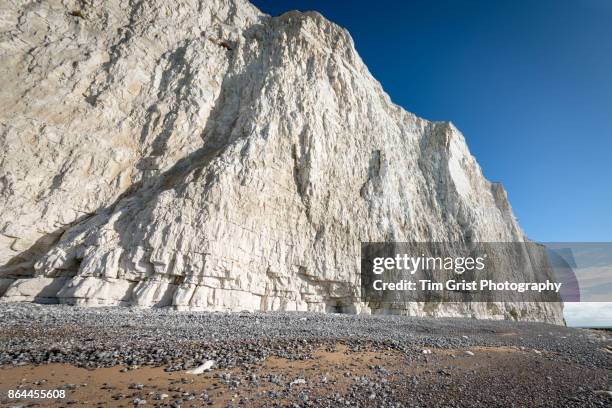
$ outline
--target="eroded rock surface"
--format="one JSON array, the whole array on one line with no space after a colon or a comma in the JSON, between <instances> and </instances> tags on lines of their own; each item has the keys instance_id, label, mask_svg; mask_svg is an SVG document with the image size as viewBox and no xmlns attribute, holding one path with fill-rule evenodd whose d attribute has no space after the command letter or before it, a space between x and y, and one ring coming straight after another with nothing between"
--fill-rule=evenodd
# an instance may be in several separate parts
<instances>
[{"instance_id":1,"label":"eroded rock surface","mask_svg":"<svg viewBox=\"0 0 612 408\"><path fill-rule=\"evenodd\" d=\"M359 57L348 32L315 13L292 12L272 18L242 0L110 1L93 2L48 1L39 3L3 2L0 26L0 135L0 279L2 299L99 305L173 306L179 309L234 310L289 310L370 312L359 300L359 262L361 241L525 241L502 187L486 180L458 130L451 124L426 121L394 105ZM561 305L553 303L445 305L434 310L414 302L397 310L373 310L379 312L509 318L518 307L522 319L562 322Z\"/></svg>"}]
</instances>

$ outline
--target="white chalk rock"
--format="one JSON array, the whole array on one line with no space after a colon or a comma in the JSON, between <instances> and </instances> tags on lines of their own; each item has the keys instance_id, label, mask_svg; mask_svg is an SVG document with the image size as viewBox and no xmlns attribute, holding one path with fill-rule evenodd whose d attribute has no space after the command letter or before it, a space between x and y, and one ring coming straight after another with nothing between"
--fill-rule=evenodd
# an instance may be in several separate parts
<instances>
[{"instance_id":1,"label":"white chalk rock","mask_svg":"<svg viewBox=\"0 0 612 408\"><path fill-rule=\"evenodd\" d=\"M188 374L192 374L196 375L201 374L207 371L208 371L214 366L215 362L212 360L208 360L196 368L187 371Z\"/></svg>"},{"instance_id":2,"label":"white chalk rock","mask_svg":"<svg viewBox=\"0 0 612 408\"><path fill-rule=\"evenodd\" d=\"M2 10L0 145L0 277L5 300L43 300L86 305L129 305L197 310L301 311L511 318L562 323L562 307L556 303L499 304L479 303L443 304L434 309L425 303L399 304L397 309L374 308L360 302L360 243L367 241L462 241L467 237L480 242L525 241L501 185L487 181L459 131L450 122L430 122L395 106L360 58L347 31L314 12L289 12L275 18L264 14L244 0L193 0L133 2L110 0L95 3L52 0L41 2L18 2ZM51 286L42 288L40 279L54 279Z\"/></svg>"}]
</instances>

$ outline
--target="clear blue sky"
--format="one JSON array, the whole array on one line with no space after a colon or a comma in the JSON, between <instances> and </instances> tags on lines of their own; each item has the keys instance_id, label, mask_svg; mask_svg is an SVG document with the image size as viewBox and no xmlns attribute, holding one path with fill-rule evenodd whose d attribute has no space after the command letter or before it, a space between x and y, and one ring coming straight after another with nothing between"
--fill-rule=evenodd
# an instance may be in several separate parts
<instances>
[{"instance_id":1,"label":"clear blue sky","mask_svg":"<svg viewBox=\"0 0 612 408\"><path fill-rule=\"evenodd\" d=\"M465 135L470 148L490 180L502 182L508 191L511 203L522 227L530 238L541 241L612 241L612 0L503 0L339 1L321 0L313 1L261 0L252 2L263 11L276 16L291 9L316 10L350 31L360 55L395 103L427 119L452 121Z\"/></svg>"}]
</instances>

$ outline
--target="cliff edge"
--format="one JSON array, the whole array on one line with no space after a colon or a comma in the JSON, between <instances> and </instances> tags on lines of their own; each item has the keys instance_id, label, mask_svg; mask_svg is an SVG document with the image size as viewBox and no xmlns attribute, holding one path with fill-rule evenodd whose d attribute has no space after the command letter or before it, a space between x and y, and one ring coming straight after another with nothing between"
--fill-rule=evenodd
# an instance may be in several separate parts
<instances>
[{"instance_id":1,"label":"cliff edge","mask_svg":"<svg viewBox=\"0 0 612 408\"><path fill-rule=\"evenodd\" d=\"M394 310L373 310L360 302L359 265L361 241L525 242L502 187L486 180L458 130L451 124L426 121L394 105L357 54L349 33L316 13L290 12L274 18L264 14L244 0L125 1L110 0L91 6L83 2L53 1L3 5L0 29L0 289L3 301L29 301L100 305L174 306L179 309L230 310L291 310L363 312L521 319L562 323L561 303L494 304L484 303L445 304L433 309L422 303L411 303Z\"/></svg>"}]
</instances>

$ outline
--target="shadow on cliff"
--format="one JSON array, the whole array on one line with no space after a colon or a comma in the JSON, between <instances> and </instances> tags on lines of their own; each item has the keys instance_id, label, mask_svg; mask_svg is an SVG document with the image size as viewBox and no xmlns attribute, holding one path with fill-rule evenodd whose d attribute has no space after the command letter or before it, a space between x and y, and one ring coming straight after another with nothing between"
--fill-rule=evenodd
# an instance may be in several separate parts
<instances>
[{"instance_id":1,"label":"shadow on cliff","mask_svg":"<svg viewBox=\"0 0 612 408\"><path fill-rule=\"evenodd\" d=\"M39 238L27 249L14 256L0 268L0 278L8 278L15 279L31 277L34 275L34 263L42 256L54 245L58 242L60 238L67 228L59 228L52 232L44 235ZM89 216L82 216L72 224L75 225Z\"/></svg>"},{"instance_id":2,"label":"shadow on cliff","mask_svg":"<svg viewBox=\"0 0 612 408\"><path fill-rule=\"evenodd\" d=\"M124 258L135 244L146 242L149 232L148 227L154 223L154 212L161 193L170 189L180 188L181 181L193 174L193 180L209 184L215 174L209 173L201 180L205 168L237 140L241 139L244 135L234 135L234 130L238 121L241 109L252 99L243 100L242 95L253 95L264 86L264 79L256 82L251 80L256 77L255 72L261 70L263 54L245 55L251 52L247 47L228 48L224 43L217 44L229 55L228 67L220 87L220 91L211 111L205 127L200 136L203 144L200 148L180 159L168 169L132 185L112 203L78 219L71 224L41 237L31 247L15 256L5 265L0 268L0 277L8 276L9 271L20 271L11 274L11 278L34 277L34 264L58 243L73 238L69 235L77 226L82 231L100 226L98 215L104 214L109 216L121 209L128 207L117 219L112 226L119 236L118 246L125 249L119 262L123 265L130 260ZM153 142L153 149L150 155L141 159L134 167L141 170L149 169L151 161L162 153L168 139L172 133L176 119L176 115L165 119L164 129ZM179 99L189 82L190 71L184 70L182 78L178 78L175 89L170 89L170 77L164 76L163 83L164 91L173 92ZM165 58L172 58L171 64L180 64L184 57L185 51L184 45L168 52ZM53 276L77 276L81 258L72 263L74 269L54 273ZM147 121L140 134L141 143L147 137L146 133L151 126L153 105L147 111ZM245 37L255 38L255 33L266 28L262 23L256 23L244 32ZM246 66L236 70L239 60L248 61ZM176 276L175 284L183 282L184 276ZM244 54L241 59L234 54L239 52ZM169 293L164 293L162 297L168 297ZM104 218L103 224L107 222L109 218ZM134 203L142 203L134 207Z\"/></svg>"}]
</instances>

